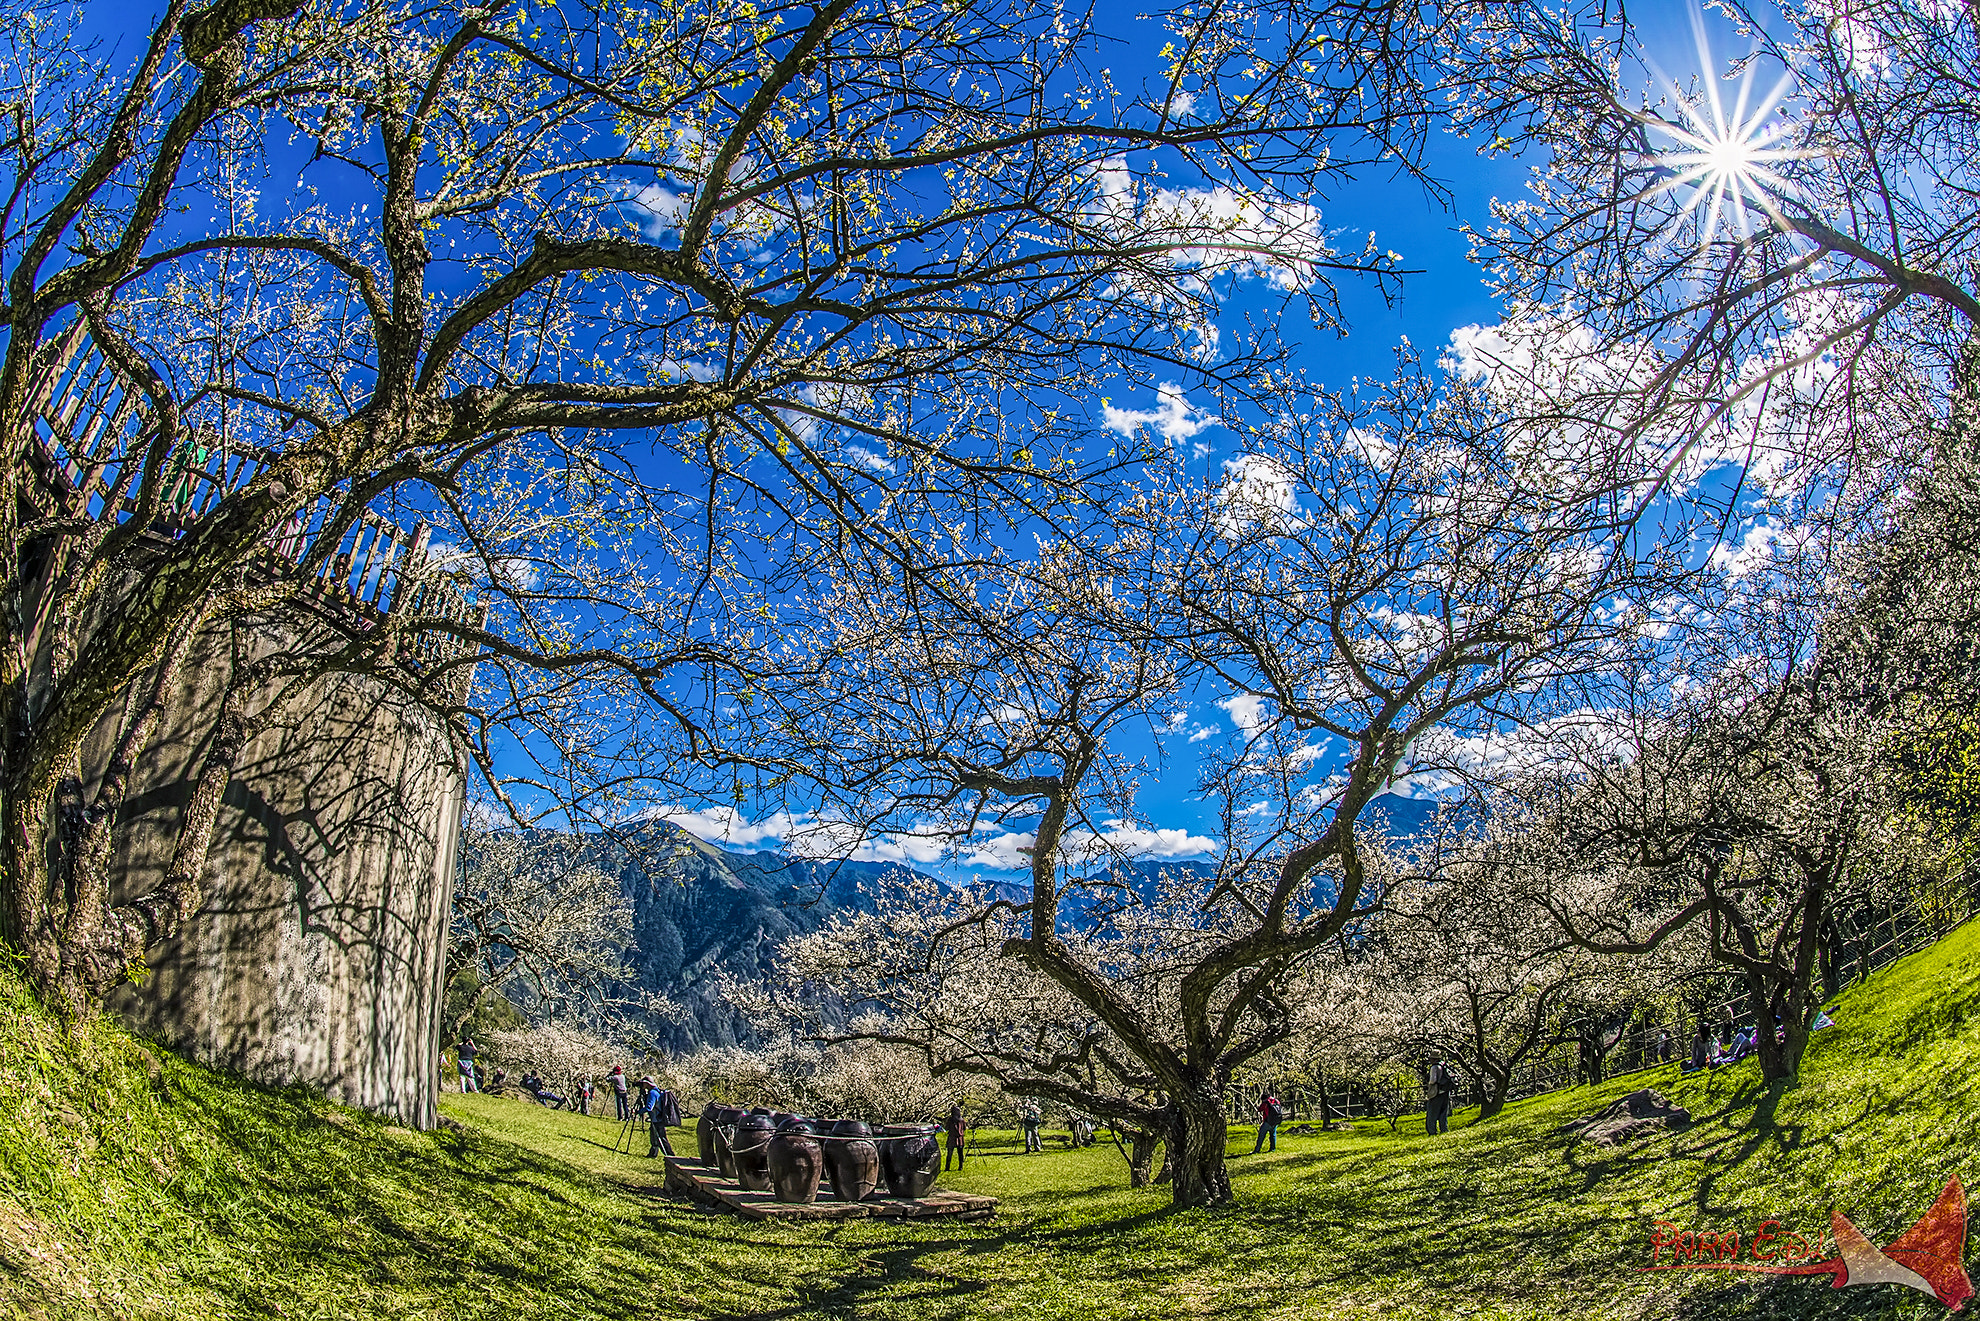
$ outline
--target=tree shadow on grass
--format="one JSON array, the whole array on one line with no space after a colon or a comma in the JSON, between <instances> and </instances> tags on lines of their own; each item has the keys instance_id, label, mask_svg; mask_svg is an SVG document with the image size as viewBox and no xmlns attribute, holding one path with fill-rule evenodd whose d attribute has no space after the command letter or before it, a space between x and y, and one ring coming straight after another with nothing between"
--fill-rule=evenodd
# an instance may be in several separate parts
<instances>
[{"instance_id":1,"label":"tree shadow on grass","mask_svg":"<svg viewBox=\"0 0 1980 1321\"><path fill-rule=\"evenodd\" d=\"M1697 1289L1675 1298L1667 1314L1673 1321L1865 1321L1946 1314L1945 1309L1934 1301L1895 1285L1864 1286L1841 1290L1832 1289L1827 1277L1798 1278L1762 1277L1752 1281Z\"/></svg>"}]
</instances>

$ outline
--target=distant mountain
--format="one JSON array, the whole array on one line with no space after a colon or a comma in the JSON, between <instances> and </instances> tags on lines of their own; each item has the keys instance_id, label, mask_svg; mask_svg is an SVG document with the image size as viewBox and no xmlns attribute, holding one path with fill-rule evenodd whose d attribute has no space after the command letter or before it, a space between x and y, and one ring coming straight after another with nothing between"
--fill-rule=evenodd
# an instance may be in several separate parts
<instances>
[{"instance_id":1,"label":"distant mountain","mask_svg":"<svg viewBox=\"0 0 1980 1321\"><path fill-rule=\"evenodd\" d=\"M1391 840L1406 839L1421 832L1440 807L1440 800L1407 798L1392 794L1382 794L1369 804L1368 812L1380 812L1387 820L1387 834Z\"/></svg>"},{"instance_id":2,"label":"distant mountain","mask_svg":"<svg viewBox=\"0 0 1980 1321\"><path fill-rule=\"evenodd\" d=\"M627 954L642 989L664 994L687 1010L686 1022L654 1026L658 1039L668 1049L749 1043L754 1033L721 993L720 975L751 979L768 974L775 949L789 937L816 930L840 911L873 911L874 895L890 884L928 876L900 863L804 860L769 850L731 851L702 840L668 822L652 821L610 834L534 833L546 867L588 863L616 877L634 907L634 946ZM1129 887L1146 895L1162 871L1209 874L1216 864L1205 860L1147 860L1113 863L1100 884L1075 888L1065 897L1061 920L1080 923L1120 901L1106 887ZM1436 804L1384 795L1375 805L1386 812L1392 837L1420 830ZM1029 881L1016 874L1008 878L977 878L975 886L1020 903L1029 897Z\"/></svg>"},{"instance_id":3,"label":"distant mountain","mask_svg":"<svg viewBox=\"0 0 1980 1321\"><path fill-rule=\"evenodd\" d=\"M886 884L922 875L900 864L798 859L770 851L732 852L712 845L667 822L653 821L610 834L536 833L546 866L590 864L615 877L633 905L633 947L627 954L642 989L663 993L687 1010L687 1023L656 1025L656 1035L669 1050L747 1042L752 1035L746 1022L722 999L717 973L752 978L768 973L773 952L783 940L818 928L837 911L872 911L872 893Z\"/></svg>"}]
</instances>

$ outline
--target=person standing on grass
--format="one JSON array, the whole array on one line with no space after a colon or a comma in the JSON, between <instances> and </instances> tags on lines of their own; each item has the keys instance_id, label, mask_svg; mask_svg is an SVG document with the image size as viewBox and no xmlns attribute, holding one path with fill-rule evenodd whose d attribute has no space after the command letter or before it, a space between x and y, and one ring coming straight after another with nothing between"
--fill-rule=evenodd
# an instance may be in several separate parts
<instances>
[{"instance_id":1,"label":"person standing on grass","mask_svg":"<svg viewBox=\"0 0 1980 1321\"><path fill-rule=\"evenodd\" d=\"M614 1065L610 1075L610 1082L613 1090L616 1109L616 1119L622 1122L630 1118L631 1114L628 1097L628 1083L623 1066Z\"/></svg>"},{"instance_id":2,"label":"person standing on grass","mask_svg":"<svg viewBox=\"0 0 1980 1321\"><path fill-rule=\"evenodd\" d=\"M1023 1131L1026 1154L1042 1152L1042 1144L1039 1131L1042 1115L1038 1103L1033 1099L1027 1098L1021 1103L1019 1115Z\"/></svg>"},{"instance_id":3,"label":"person standing on grass","mask_svg":"<svg viewBox=\"0 0 1980 1321\"><path fill-rule=\"evenodd\" d=\"M478 1091L475 1072L475 1058L477 1049L470 1035L466 1033L457 1047L457 1063L462 1093L472 1093Z\"/></svg>"},{"instance_id":4,"label":"person standing on grass","mask_svg":"<svg viewBox=\"0 0 1980 1321\"><path fill-rule=\"evenodd\" d=\"M1261 1098L1259 1105L1260 1120L1252 1154L1256 1154L1269 1143L1269 1150L1276 1152L1276 1131L1284 1116L1284 1108L1279 1098L1272 1094L1268 1093Z\"/></svg>"},{"instance_id":5,"label":"person standing on grass","mask_svg":"<svg viewBox=\"0 0 1980 1321\"><path fill-rule=\"evenodd\" d=\"M1426 1074L1426 1128L1429 1135L1439 1135L1447 1132L1454 1087L1448 1067L1441 1059L1431 1059Z\"/></svg>"},{"instance_id":6,"label":"person standing on grass","mask_svg":"<svg viewBox=\"0 0 1980 1321\"><path fill-rule=\"evenodd\" d=\"M958 1172L963 1168L966 1148L966 1131L962 1109L959 1102L951 1105L944 1121L944 1125L947 1147L944 1158L943 1171L948 1170L952 1158Z\"/></svg>"},{"instance_id":7,"label":"person standing on grass","mask_svg":"<svg viewBox=\"0 0 1980 1321\"><path fill-rule=\"evenodd\" d=\"M652 1097L658 1086L654 1079L649 1075L643 1075L633 1084L637 1090L633 1102L633 1112L643 1118L648 1114Z\"/></svg>"},{"instance_id":8,"label":"person standing on grass","mask_svg":"<svg viewBox=\"0 0 1980 1321\"><path fill-rule=\"evenodd\" d=\"M676 1094L670 1089L663 1088L655 1084L649 1091L645 1111L650 1133L649 1158L657 1157L663 1150L668 1157L674 1157L675 1153L666 1137L666 1129L682 1125L682 1117Z\"/></svg>"}]
</instances>

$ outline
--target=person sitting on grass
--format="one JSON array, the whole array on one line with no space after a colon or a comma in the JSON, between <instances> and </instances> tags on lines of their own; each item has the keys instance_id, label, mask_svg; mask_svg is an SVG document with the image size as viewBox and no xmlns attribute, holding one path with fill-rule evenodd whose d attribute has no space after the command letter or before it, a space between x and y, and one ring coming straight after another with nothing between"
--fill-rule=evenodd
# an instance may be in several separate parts
<instances>
[{"instance_id":1,"label":"person sitting on grass","mask_svg":"<svg viewBox=\"0 0 1980 1321\"><path fill-rule=\"evenodd\" d=\"M566 1101L564 1096L548 1090L540 1077L531 1072L524 1075L519 1084L522 1090L539 1104L560 1109Z\"/></svg>"},{"instance_id":2,"label":"person sitting on grass","mask_svg":"<svg viewBox=\"0 0 1980 1321\"><path fill-rule=\"evenodd\" d=\"M1681 1072L1686 1074L1704 1069L1708 1066L1710 1054L1710 1037L1706 1023L1701 1019L1698 1023L1689 1058L1681 1066Z\"/></svg>"}]
</instances>

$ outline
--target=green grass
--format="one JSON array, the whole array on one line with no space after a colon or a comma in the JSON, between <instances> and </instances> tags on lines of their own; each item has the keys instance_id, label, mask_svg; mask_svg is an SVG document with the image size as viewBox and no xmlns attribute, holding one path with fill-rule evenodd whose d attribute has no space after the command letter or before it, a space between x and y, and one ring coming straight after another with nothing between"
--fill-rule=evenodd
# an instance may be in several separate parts
<instances>
[{"instance_id":1,"label":"green grass","mask_svg":"<svg viewBox=\"0 0 1980 1321\"><path fill-rule=\"evenodd\" d=\"M1261 1317L1923 1317L1944 1313L1935 1301L1889 1286L1832 1291L1825 1281L1640 1272L1654 1218L1744 1231L1767 1215L1815 1231L1839 1208L1881 1242L1909 1226L1955 1171L1972 1182L1980 1127L1980 923L1875 977L1843 999L1837 1029L1818 1034L1796 1088L1768 1115L1751 1064L1688 1080L1667 1069L1648 1079L1699 1116L1692 1128L1607 1152L1566 1140L1556 1126L1646 1082L1644 1075L1520 1103L1486 1125L1459 1124L1445 1138L1374 1130L1282 1139L1277 1155L1233 1159L1238 1207L1170 1214L1162 1190L1133 1191L1111 1146L1027 1156L1000 1134L945 1185L1004 1199L988 1224L763 1226L696 1210L659 1194L654 1163L610 1150L620 1126L501 1098L444 1096L443 1112L465 1127L413 1134L296 1090L270 1091L148 1051L109 1024L72 1038L42 1016L11 973L0 970L0 1317L326 1317L1088 1318ZM1235 1130L1233 1152L1249 1153L1250 1131Z\"/></svg>"}]
</instances>

